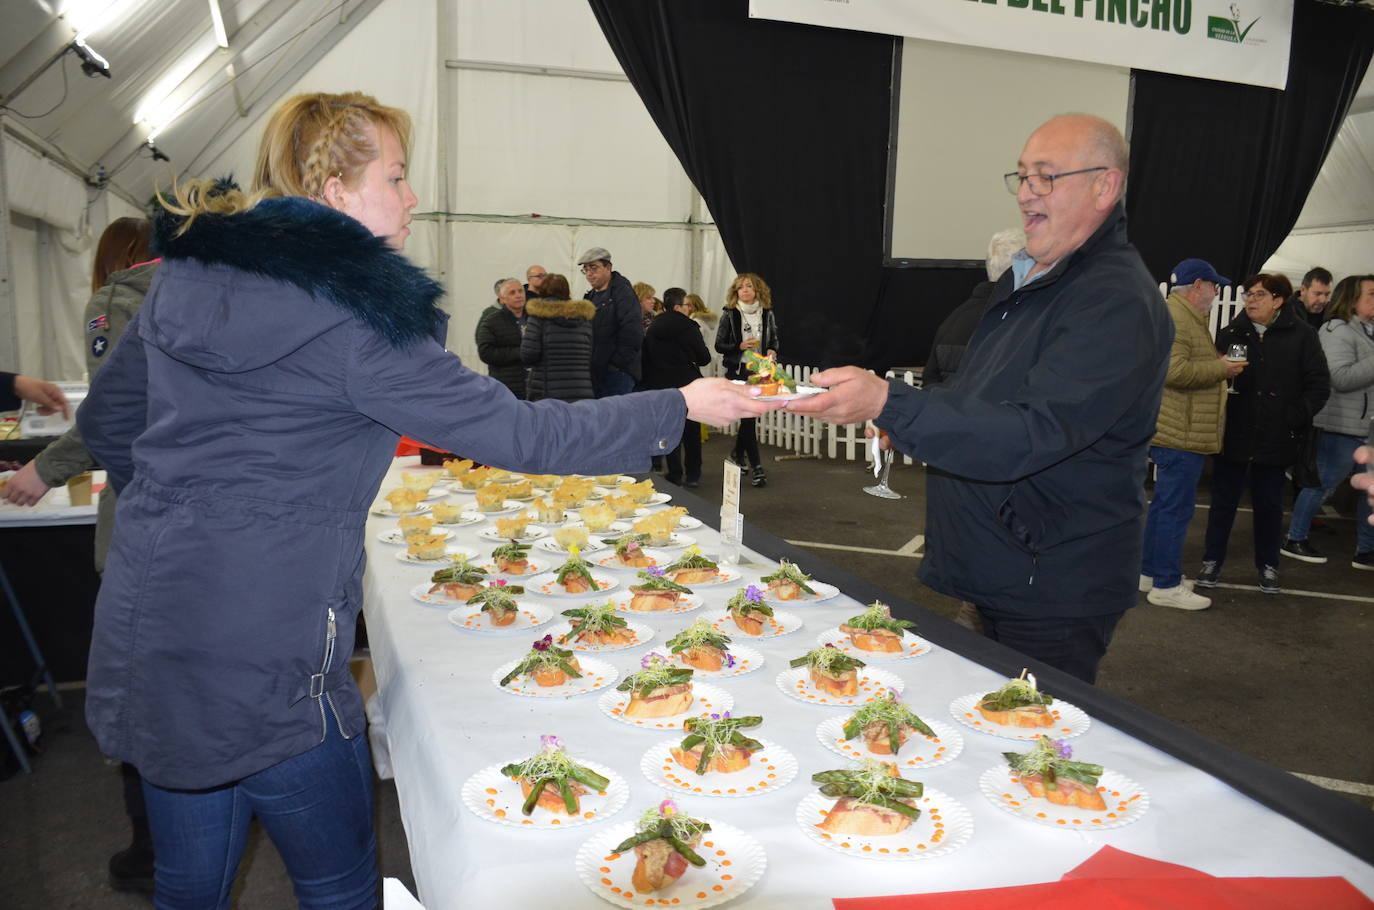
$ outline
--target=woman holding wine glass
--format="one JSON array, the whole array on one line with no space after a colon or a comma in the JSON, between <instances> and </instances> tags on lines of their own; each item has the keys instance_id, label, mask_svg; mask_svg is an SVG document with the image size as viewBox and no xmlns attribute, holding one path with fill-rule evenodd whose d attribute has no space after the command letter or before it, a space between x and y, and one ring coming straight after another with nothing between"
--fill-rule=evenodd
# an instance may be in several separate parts
<instances>
[{"instance_id":1,"label":"woman holding wine glass","mask_svg":"<svg viewBox=\"0 0 1374 910\"><path fill-rule=\"evenodd\" d=\"M1254 553L1260 591L1269 594L1280 593L1278 569L1285 469L1296 461L1300 444L1313 418L1326 401L1330 390L1327 366L1315 333L1282 304L1293 294L1290 282L1281 275L1260 273L1244 280L1245 309L1217 334L1216 349L1229 358L1235 345L1245 346L1246 368L1234 379L1233 396L1228 400L1222 450L1214 459L1212 488L1202 567L1194 583L1201 589L1217 585L1241 496L1248 482L1253 513Z\"/></svg>"}]
</instances>

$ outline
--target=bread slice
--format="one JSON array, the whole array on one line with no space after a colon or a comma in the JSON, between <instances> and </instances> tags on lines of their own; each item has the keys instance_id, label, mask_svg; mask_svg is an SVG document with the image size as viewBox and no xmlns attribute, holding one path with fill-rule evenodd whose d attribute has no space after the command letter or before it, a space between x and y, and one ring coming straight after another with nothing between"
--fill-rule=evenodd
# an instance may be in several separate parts
<instances>
[{"instance_id":1,"label":"bread slice","mask_svg":"<svg viewBox=\"0 0 1374 910\"><path fill-rule=\"evenodd\" d=\"M676 716L690 709L694 702L691 682L669 686L665 686L650 690L642 694L632 691L630 700L624 711L625 716L648 718Z\"/></svg>"}]
</instances>

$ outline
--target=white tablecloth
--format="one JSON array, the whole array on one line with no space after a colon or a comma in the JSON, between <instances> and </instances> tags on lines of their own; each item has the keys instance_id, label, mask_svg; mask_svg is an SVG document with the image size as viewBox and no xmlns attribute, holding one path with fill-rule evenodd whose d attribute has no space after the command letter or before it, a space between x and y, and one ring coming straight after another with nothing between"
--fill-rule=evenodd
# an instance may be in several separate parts
<instances>
[{"instance_id":1,"label":"white tablecloth","mask_svg":"<svg viewBox=\"0 0 1374 910\"><path fill-rule=\"evenodd\" d=\"M36 505L27 507L19 506L0 500L0 528L39 527L92 524L96 522L98 494L93 495L91 505L72 506L67 489L65 485L50 490ZM93 485L105 483L105 471L93 472Z\"/></svg>"},{"instance_id":2,"label":"white tablecloth","mask_svg":"<svg viewBox=\"0 0 1374 910\"><path fill-rule=\"evenodd\" d=\"M495 666L524 654L533 639L560 625L562 618L534 634L499 637L461 632L447 621L447 610L424 606L407 593L430 572L395 560L396 547L376 541L377 532L396 526L393 519L373 518L368 527L367 624L419 899L431 910L458 908L590 908L607 906L580 882L573 861L579 846L607 825L630 819L667 796L638 770L642 754L665 736L611 721L596 707L597 693L561 701L516 697L499 690L489 679ZM757 908L830 908L830 898L994 887L1054 880L1107 844L1141 855L1185 864L1219 876L1338 875L1374 895L1374 868L1195 768L1095 720L1085 734L1072 740L1076 759L1103 764L1145 786L1151 807L1135 824L1109 831L1055 830L1013 817L990 804L978 789L978 778L1007 751L1024 751L1028 746L959 727L966 745L957 760L910 776L952 796L971 812L975 827L971 841L953 854L917 862L877 862L837 855L806 838L793 820L796 805L814 790L809 775L845 764L817 741L816 726L829 716L848 716L844 709L805 705L784 695L774 682L789 660L816 646L816 636L858 612L862 605L842 595L824 604L785 608L803 617L806 626L794 635L747 643L765 653L766 666L748 675L715 682L735 696L735 714L762 714L765 722L753 734L783 745L799 759L800 774L778 791L742 800L673 796L693 816L719 819L752 833L767 851L768 869L757 885L730 906ZM629 805L609 821L560 831L524 831L487 822L465 809L459 793L466 778L490 764L524 758L536 751L543 733L556 733L575 755L610 766L630 783ZM955 697L996 688L1003 678L957 654L938 648L923 657L882 665L906 681L904 701L923 717L954 724L947 707ZM655 628L657 647L700 614L637 619ZM599 655L625 674L637 669L645 647ZM459 530L451 543L486 555L495 545L476 536L480 525ZM707 610L721 607L737 586L698 589ZM691 532L710 553L719 537L708 526ZM566 600L529 598L558 612L576 604ZM772 570L770 565L743 569L743 585Z\"/></svg>"}]
</instances>

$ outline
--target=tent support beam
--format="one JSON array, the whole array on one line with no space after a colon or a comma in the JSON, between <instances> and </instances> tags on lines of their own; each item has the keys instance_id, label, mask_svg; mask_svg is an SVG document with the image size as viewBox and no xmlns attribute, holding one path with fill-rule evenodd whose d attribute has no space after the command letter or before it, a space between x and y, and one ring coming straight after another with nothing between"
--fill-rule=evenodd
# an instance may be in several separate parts
<instances>
[{"instance_id":1,"label":"tent support beam","mask_svg":"<svg viewBox=\"0 0 1374 910\"><path fill-rule=\"evenodd\" d=\"M456 33L456 4L451 5L445 0L436 0L436 58L441 62L437 68L436 103L436 162L438 245L437 253L439 280L446 284L452 269L452 246L448 231L451 185L449 149L457 146L452 135L457 118L452 116L457 75L447 73L446 60Z\"/></svg>"},{"instance_id":2,"label":"tent support beam","mask_svg":"<svg viewBox=\"0 0 1374 910\"><path fill-rule=\"evenodd\" d=\"M628 82L629 78L622 73L616 72L545 66L460 59L445 59L444 65L447 69L460 70L471 70L586 79L602 81Z\"/></svg>"},{"instance_id":3,"label":"tent support beam","mask_svg":"<svg viewBox=\"0 0 1374 910\"><path fill-rule=\"evenodd\" d=\"M3 145L9 130L8 118L0 112L0 367L9 372L21 372L18 355L14 276L10 245L10 214L8 198L8 184Z\"/></svg>"}]
</instances>

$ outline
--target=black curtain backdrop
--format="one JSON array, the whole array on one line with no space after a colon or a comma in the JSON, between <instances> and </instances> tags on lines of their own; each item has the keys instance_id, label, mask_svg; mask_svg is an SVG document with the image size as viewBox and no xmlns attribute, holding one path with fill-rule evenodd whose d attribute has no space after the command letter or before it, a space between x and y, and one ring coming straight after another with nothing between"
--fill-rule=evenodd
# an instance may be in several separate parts
<instances>
[{"instance_id":1,"label":"black curtain backdrop","mask_svg":"<svg viewBox=\"0 0 1374 910\"><path fill-rule=\"evenodd\" d=\"M626 74L708 206L736 267L762 275L773 288L785 362L826 366L854 362L876 369L923 364L938 325L984 276L981 269L884 268L882 233L894 37L750 19L746 0L588 0ZM1297 0L1288 92L1144 72L1136 73L1131 176L1127 194L1131 236L1159 280L1182 258L1201 255L1236 280L1264 261L1290 232L1374 49L1374 13Z\"/></svg>"},{"instance_id":2,"label":"black curtain backdrop","mask_svg":"<svg viewBox=\"0 0 1374 910\"><path fill-rule=\"evenodd\" d=\"M1374 49L1374 11L1303 0L1295 4L1288 87L1283 91L1142 71L1135 71L1131 147L1132 170L1127 193L1131 238L1155 277L1166 281L1173 266L1186 257L1209 259L1221 273L1238 282L1261 267L1291 231L1362 80Z\"/></svg>"}]
</instances>

